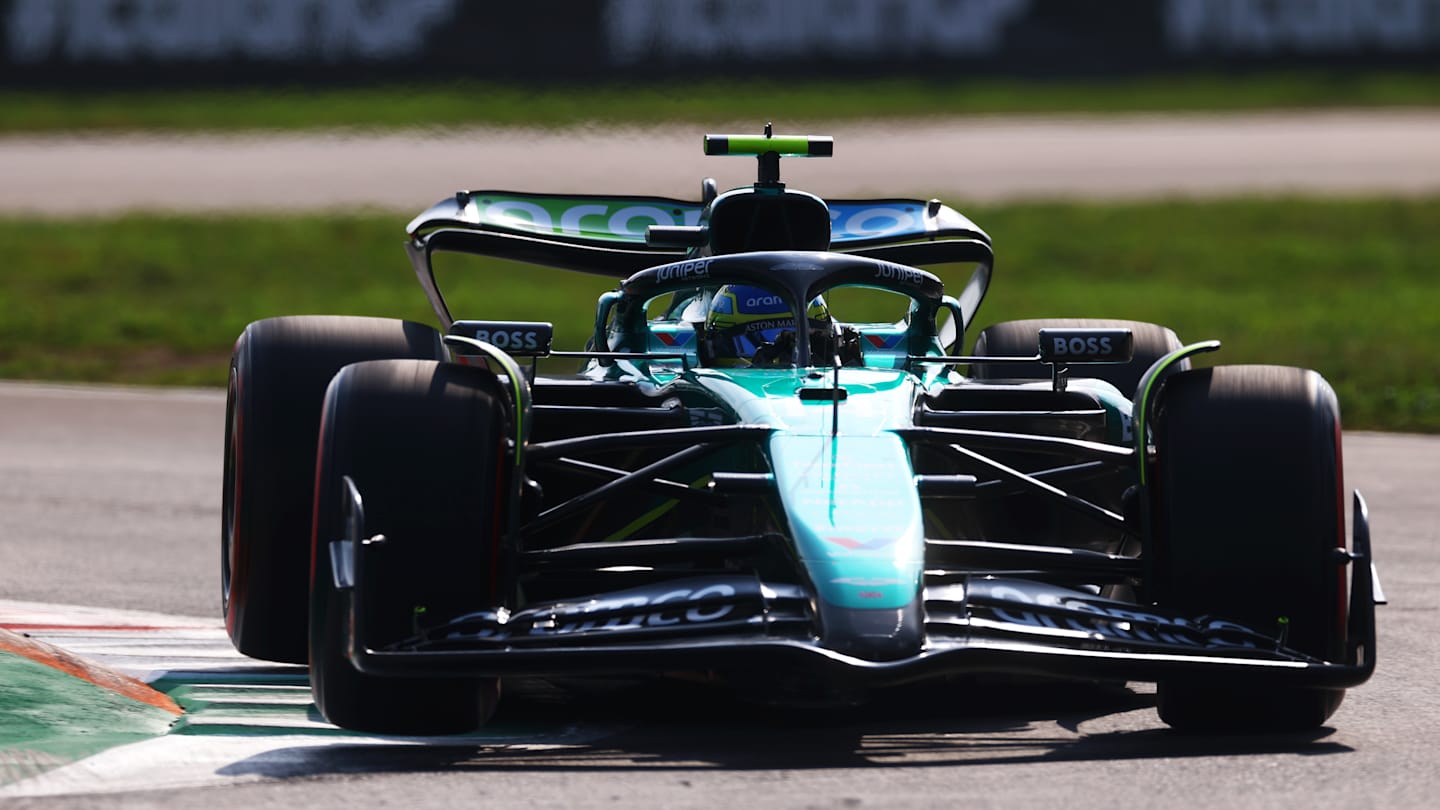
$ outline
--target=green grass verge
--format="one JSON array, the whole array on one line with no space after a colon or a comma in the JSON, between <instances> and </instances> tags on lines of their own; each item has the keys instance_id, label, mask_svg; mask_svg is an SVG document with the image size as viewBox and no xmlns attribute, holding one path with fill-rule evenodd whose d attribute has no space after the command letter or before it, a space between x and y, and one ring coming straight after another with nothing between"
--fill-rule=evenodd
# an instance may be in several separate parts
<instances>
[{"instance_id":1,"label":"green grass verge","mask_svg":"<svg viewBox=\"0 0 1440 810\"><path fill-rule=\"evenodd\" d=\"M1440 76L1435 72L1309 72L1223 75L1181 75L1098 81L945 80L894 79L839 82L736 83L704 82L636 86L616 85L527 87L466 82L329 89L283 88L232 88L210 91L54 92L0 91L0 132L267 129L438 127L493 125L550 127L681 121L704 125L771 117L784 127L807 122L941 115L1021 113L1102 113L1164 111L1234 111L1332 107L1440 106Z\"/></svg>"},{"instance_id":2,"label":"green grass verge","mask_svg":"<svg viewBox=\"0 0 1440 810\"><path fill-rule=\"evenodd\" d=\"M1294 364L1319 369L1339 390L1348 427L1440 432L1440 228L1440 198L1353 200L1288 199L1069 205L1014 204L965 208L996 237L1000 264L979 321L1062 315L1131 318L1169 324L1186 340L1220 338L1226 345L1213 362ZM357 313L434 321L401 250L405 214L378 213L356 216L197 218L142 216L82 223L0 219L0 377L162 384L223 385L232 341L248 321L276 314ZM457 317L554 320L560 347L577 347L588 334L596 295L613 285L608 279L464 258L443 262L440 273Z\"/></svg>"}]
</instances>

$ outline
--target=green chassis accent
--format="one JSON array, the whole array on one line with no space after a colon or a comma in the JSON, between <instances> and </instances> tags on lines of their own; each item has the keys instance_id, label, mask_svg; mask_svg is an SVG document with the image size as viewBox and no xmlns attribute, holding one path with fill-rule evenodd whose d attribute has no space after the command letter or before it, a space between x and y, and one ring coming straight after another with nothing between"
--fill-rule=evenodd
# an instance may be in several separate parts
<instances>
[{"instance_id":1,"label":"green chassis accent","mask_svg":"<svg viewBox=\"0 0 1440 810\"><path fill-rule=\"evenodd\" d=\"M1134 435L1139 471L1139 483L1143 486L1148 485L1148 465L1146 461L1146 448L1148 443L1149 409L1156 382L1162 379L1164 371L1180 360L1202 353L1218 350L1222 344L1217 340L1210 340L1184 346L1155 362L1142 378L1137 397L1132 410L1134 425Z\"/></svg>"},{"instance_id":2,"label":"green chassis accent","mask_svg":"<svg viewBox=\"0 0 1440 810\"><path fill-rule=\"evenodd\" d=\"M670 499L663 502L625 526L608 535L603 539L607 542L623 540L631 538L634 534L675 508L680 502L675 499ZM689 483L691 489L703 489L709 482L711 478L709 473Z\"/></svg>"},{"instance_id":3,"label":"green chassis accent","mask_svg":"<svg viewBox=\"0 0 1440 810\"><path fill-rule=\"evenodd\" d=\"M445 342L450 345L463 345L485 355L486 359L497 364L511 383L512 411L514 416L515 468L523 468L525 442L529 433L528 417L530 410L530 395L524 372L510 355L489 343L456 335L446 335Z\"/></svg>"}]
</instances>

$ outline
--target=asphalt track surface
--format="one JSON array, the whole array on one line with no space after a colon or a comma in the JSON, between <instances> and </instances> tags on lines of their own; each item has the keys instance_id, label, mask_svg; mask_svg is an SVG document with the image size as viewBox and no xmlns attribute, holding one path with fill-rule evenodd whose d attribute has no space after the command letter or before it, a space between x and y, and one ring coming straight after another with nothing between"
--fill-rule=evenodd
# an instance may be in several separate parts
<instances>
[{"instance_id":1,"label":"asphalt track surface","mask_svg":"<svg viewBox=\"0 0 1440 810\"><path fill-rule=\"evenodd\" d=\"M147 791L116 781L127 792L26 798L0 788L0 804L37 807L132 806L239 808L265 804L308 806L372 805L550 807L707 807L743 803L768 807L1101 806L1201 806L1220 800L1234 807L1426 806L1440 788L1433 752L1440 748L1440 701L1431 685L1440 650L1440 576L1432 482L1440 479L1440 437L1349 433L1345 441L1348 482L1369 498L1377 557L1391 604L1380 611L1380 670L1371 682L1351 692L1328 729L1302 736L1188 737L1169 733L1158 723L1150 690L949 684L885 694L872 706L848 711L777 712L698 687L679 685L574 698L542 694L510 695L499 718L509 728L572 729L565 742L354 741L341 738L304 749L255 735L245 755L207 768L207 785ZM0 383L0 593L5 599L101 606L208 618L210 645L218 644L218 522L223 395L214 391L158 390ZM98 775L75 790L110 790ZM176 770L197 755L175 747Z\"/></svg>"},{"instance_id":2,"label":"asphalt track surface","mask_svg":"<svg viewBox=\"0 0 1440 810\"><path fill-rule=\"evenodd\" d=\"M115 214L140 209L206 212L379 207L414 213L460 188L699 197L699 178L715 175L723 189L754 181L754 161L704 157L700 148L702 128L667 125L648 130L439 130L384 134L123 136L0 137L0 211L68 217ZM1212 116L1168 116L977 118L788 127L777 115L777 129L835 136L834 159L785 161L781 176L793 186L825 196L939 195L950 201L987 201L1044 198L1123 198L1216 196L1240 193L1440 194L1440 112L1436 111L1382 110ZM757 132L763 121L737 123L727 131Z\"/></svg>"},{"instance_id":3,"label":"asphalt track surface","mask_svg":"<svg viewBox=\"0 0 1440 810\"><path fill-rule=\"evenodd\" d=\"M1439 792L1440 702L1431 686L1440 652L1440 564L1433 482L1440 479L1440 437L1348 434L1345 443L1348 482L1370 499L1377 556L1391 604L1380 611L1380 672L1351 694L1326 730L1304 736L1186 737L1163 730L1146 687L1117 689L947 684L883 695L869 707L848 711L778 712L685 684L572 698L538 693L508 695L499 720L508 727L603 729L554 743L333 739L303 750L255 735L250 753L216 764L177 746L173 766L206 771L204 784L150 789L93 775L70 792L35 797L0 787L4 807L194 807L310 806L709 807L738 804L771 807L1275 806L1279 805L1428 807ZM216 392L0 384L0 599L130 609L201 618L212 645L218 628L218 525L223 394ZM313 209L364 205L415 211L460 186L695 196L694 179L709 174L730 185L749 181L749 164L699 157L697 132L673 130L614 138L566 133L438 133L386 137L113 139L0 139L0 210L70 216L150 209ZM967 199L1179 196L1263 192L1411 194L1440 191L1440 114L1410 112L1186 119L968 121L838 127L835 161L789 161L785 178L822 194L956 193Z\"/></svg>"}]
</instances>

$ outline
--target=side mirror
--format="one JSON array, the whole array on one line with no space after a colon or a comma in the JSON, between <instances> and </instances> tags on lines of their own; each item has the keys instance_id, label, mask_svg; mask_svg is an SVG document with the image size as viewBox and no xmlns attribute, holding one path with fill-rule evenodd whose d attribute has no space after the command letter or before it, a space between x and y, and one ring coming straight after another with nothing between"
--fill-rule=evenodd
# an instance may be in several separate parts
<instances>
[{"instance_id":1,"label":"side mirror","mask_svg":"<svg viewBox=\"0 0 1440 810\"><path fill-rule=\"evenodd\" d=\"M513 356L546 356L550 353L553 336L553 324L546 322L523 322L460 320L453 323L448 333L489 343Z\"/></svg>"},{"instance_id":2,"label":"side mirror","mask_svg":"<svg viewBox=\"0 0 1440 810\"><path fill-rule=\"evenodd\" d=\"M1052 364L1123 364L1132 361L1134 352L1133 334L1130 329L1107 328L1047 328L1038 331L1038 348L1041 362Z\"/></svg>"}]
</instances>

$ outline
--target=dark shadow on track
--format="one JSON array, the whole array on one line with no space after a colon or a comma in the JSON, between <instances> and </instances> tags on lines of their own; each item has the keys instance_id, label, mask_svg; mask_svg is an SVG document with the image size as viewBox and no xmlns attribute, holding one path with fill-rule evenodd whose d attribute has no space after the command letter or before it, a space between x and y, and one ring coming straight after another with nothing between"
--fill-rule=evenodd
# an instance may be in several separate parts
<instances>
[{"instance_id":1,"label":"dark shadow on track","mask_svg":"<svg viewBox=\"0 0 1440 810\"><path fill-rule=\"evenodd\" d=\"M1042 683L1015 685L954 681L879 692L865 705L824 709L773 707L739 699L730 692L693 684L666 681L579 694L535 685L509 693L491 726L508 736L497 742L396 740L394 745L337 745L289 750L234 763L220 773L285 778L303 774L518 771L729 770L733 771L955 766L1062 761L1088 761L1271 754L1332 755L1354 750L1327 740L1331 728L1303 734L1249 735L1183 735L1167 730L1153 713L1154 696L1117 685ZM528 739L522 731L527 728L547 730Z\"/></svg>"}]
</instances>

